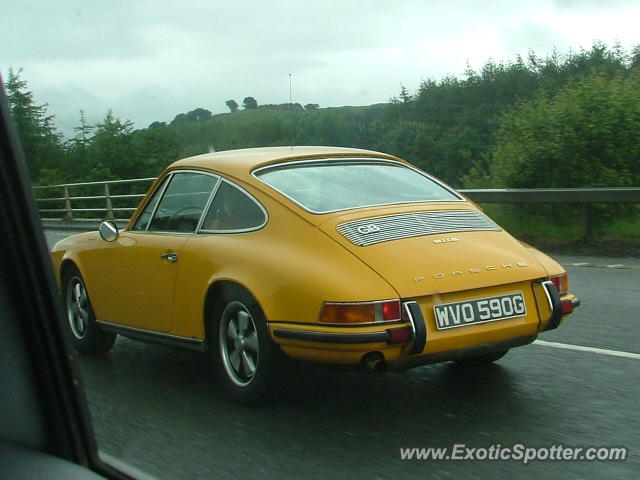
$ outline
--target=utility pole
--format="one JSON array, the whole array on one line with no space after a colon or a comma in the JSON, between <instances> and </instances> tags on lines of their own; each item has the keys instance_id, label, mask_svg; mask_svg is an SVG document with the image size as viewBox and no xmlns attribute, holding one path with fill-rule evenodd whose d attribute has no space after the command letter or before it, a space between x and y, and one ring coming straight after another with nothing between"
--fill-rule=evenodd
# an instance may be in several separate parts
<instances>
[{"instance_id":1,"label":"utility pole","mask_svg":"<svg viewBox=\"0 0 640 480\"><path fill-rule=\"evenodd\" d=\"M290 72L289 74L290 106L290 143L292 148L292 150L294 145L293 140L293 131L294 133L293 127L294 129L293 122L293 112L292 91L292 75Z\"/></svg>"}]
</instances>

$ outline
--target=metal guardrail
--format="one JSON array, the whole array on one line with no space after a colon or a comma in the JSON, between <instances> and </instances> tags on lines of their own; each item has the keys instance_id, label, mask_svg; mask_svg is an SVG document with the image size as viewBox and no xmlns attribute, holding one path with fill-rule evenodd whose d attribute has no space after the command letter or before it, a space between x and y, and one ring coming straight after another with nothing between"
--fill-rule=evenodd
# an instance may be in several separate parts
<instances>
[{"instance_id":1,"label":"metal guardrail","mask_svg":"<svg viewBox=\"0 0 640 480\"><path fill-rule=\"evenodd\" d=\"M462 193L478 203L558 203L577 204L612 203L640 203L640 187L626 187L622 188L551 188L529 189L478 189L458 190Z\"/></svg>"},{"instance_id":2,"label":"metal guardrail","mask_svg":"<svg viewBox=\"0 0 640 480\"><path fill-rule=\"evenodd\" d=\"M119 185L145 185L145 191L156 178L146 178L65 184L34 187L37 205L49 205L55 202L59 204L57 208L39 208L44 226L48 228L61 229L89 230L97 227L98 223L104 219L111 219L122 225L126 224L144 194L111 194L112 187ZM581 204L583 235L588 236L591 230L589 218L589 205L600 203L633 203L640 204L640 187L631 187L627 188L561 188L539 189L463 189L459 191L476 203L540 203ZM102 195L74 195L70 193L79 188L94 188L103 193ZM113 207L113 200L127 200L127 205L123 207ZM94 207L73 207L79 203L94 202ZM90 218L83 215L97 212L101 214ZM50 192L58 192L54 197L46 195ZM129 200L135 200L134 204L128 203ZM52 218L50 214L60 214Z\"/></svg>"},{"instance_id":3,"label":"metal guardrail","mask_svg":"<svg viewBox=\"0 0 640 480\"><path fill-rule=\"evenodd\" d=\"M41 186L34 187L37 202L43 225L47 227L86 230L96 227L98 223L104 219L111 219L122 225L127 223L136 206L146 194L112 194L112 187L119 185L145 185L145 192L156 177L146 178L75 183ZM102 195L73 195L70 193L80 188L88 188L103 192ZM123 207L113 207L114 200L127 199L128 206ZM79 202L94 204L90 207L74 207ZM59 208L44 208L40 205L49 205L56 202ZM83 215L99 213L99 215L88 217ZM55 192L53 196L48 196L48 192ZM135 200L134 204L129 203L128 200ZM59 214L53 218L50 214Z\"/></svg>"},{"instance_id":4,"label":"metal guardrail","mask_svg":"<svg viewBox=\"0 0 640 480\"><path fill-rule=\"evenodd\" d=\"M592 228L590 210L591 205L601 203L631 203L640 204L640 187L629 187L627 188L562 188L528 189L466 189L458 190L476 203L515 203L522 204L541 203L550 204L554 203L561 204L580 204L581 218L582 238L591 238Z\"/></svg>"}]
</instances>

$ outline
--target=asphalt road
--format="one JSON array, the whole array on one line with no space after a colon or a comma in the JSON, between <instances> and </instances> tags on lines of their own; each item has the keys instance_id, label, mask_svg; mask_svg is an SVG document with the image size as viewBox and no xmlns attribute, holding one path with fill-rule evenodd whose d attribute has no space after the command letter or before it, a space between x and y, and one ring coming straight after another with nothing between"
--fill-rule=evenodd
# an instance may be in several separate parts
<instances>
[{"instance_id":1,"label":"asphalt road","mask_svg":"<svg viewBox=\"0 0 640 480\"><path fill-rule=\"evenodd\" d=\"M540 335L540 340L562 344L560 348L541 343L515 349L495 364L481 368L462 368L446 363L380 376L302 367L273 405L260 408L243 408L225 400L209 359L204 355L119 339L108 356L82 359L81 366L99 448L160 478L321 478L325 479L474 478L638 478L640 471L640 356L640 331L637 314L640 309L640 259L558 257L569 271L571 287L582 299L582 306L557 330ZM487 448L497 443L504 449L519 443L531 448L559 444L576 447L607 446L628 447L630 456L623 462L535 462L525 465L516 461L448 461L400 460L400 448L454 447L458 443L470 448ZM593 347L595 351L571 350L566 344Z\"/></svg>"}]
</instances>

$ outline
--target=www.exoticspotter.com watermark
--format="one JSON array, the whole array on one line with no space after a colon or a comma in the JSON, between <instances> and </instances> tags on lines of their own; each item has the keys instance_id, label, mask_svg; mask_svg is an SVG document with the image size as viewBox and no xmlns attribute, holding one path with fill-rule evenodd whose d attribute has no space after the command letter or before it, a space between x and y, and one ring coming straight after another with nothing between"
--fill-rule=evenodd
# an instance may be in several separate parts
<instances>
[{"instance_id":1,"label":"www.exoticspotter.com watermark","mask_svg":"<svg viewBox=\"0 0 640 480\"><path fill-rule=\"evenodd\" d=\"M445 460L464 461L516 461L526 464L538 461L544 462L549 461L625 461L628 456L629 449L625 447L603 446L571 446L560 444L555 444L547 446L528 446L520 443L506 446L496 444L485 447L472 447L465 444L455 444L450 447L418 447L400 448L400 460L424 460L441 461Z\"/></svg>"}]
</instances>

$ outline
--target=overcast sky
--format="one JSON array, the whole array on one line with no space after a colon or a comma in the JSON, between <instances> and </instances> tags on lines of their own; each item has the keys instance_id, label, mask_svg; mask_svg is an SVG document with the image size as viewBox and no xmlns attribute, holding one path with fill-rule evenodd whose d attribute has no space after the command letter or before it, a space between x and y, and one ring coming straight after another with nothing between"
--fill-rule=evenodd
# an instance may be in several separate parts
<instances>
[{"instance_id":1,"label":"overcast sky","mask_svg":"<svg viewBox=\"0 0 640 480\"><path fill-rule=\"evenodd\" d=\"M215 113L228 111L224 102L233 97L240 105L245 96L254 96L260 104L289 102L289 73L293 80L293 100L302 104L317 103L321 106L363 105L384 102L399 92L402 83L413 93L423 79L463 74L467 63L478 70L488 59L510 60L531 50L543 57L557 49L561 53L590 47L596 39L611 45L618 42L628 50L640 43L640 2L627 0L533 0L529 1L397 0L237 0L229 1L182 0L173 2L158 0L95 1L63 0L25 0L3 3L0 27L4 37L0 49L0 70L5 79L9 67L20 68L38 103L47 103L58 127L68 134L77 123L80 109L84 109L91 124L100 121L110 107L118 118L132 120L139 129L156 120L171 121L175 115L201 106Z\"/></svg>"}]
</instances>

